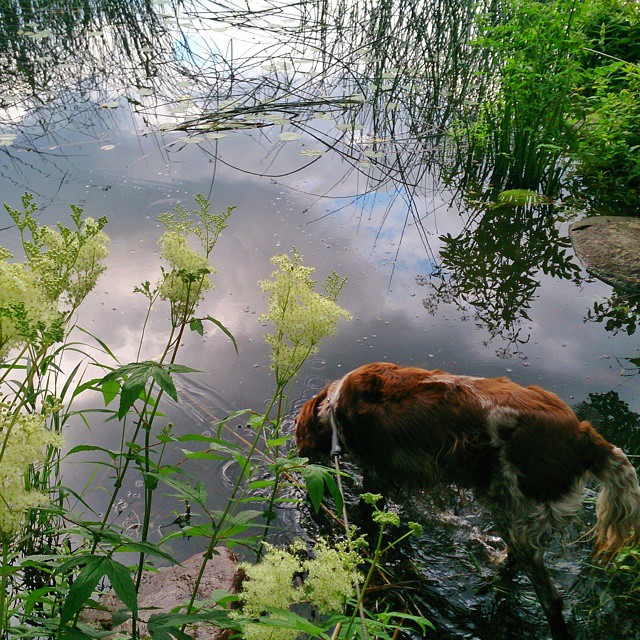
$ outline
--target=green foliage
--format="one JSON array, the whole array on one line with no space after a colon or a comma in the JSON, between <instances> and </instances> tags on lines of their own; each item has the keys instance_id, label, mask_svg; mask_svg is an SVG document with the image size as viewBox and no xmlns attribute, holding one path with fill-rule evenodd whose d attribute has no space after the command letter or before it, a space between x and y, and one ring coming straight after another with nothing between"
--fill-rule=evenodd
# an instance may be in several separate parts
<instances>
[{"instance_id":1,"label":"green foliage","mask_svg":"<svg viewBox=\"0 0 640 640\"><path fill-rule=\"evenodd\" d=\"M119 389L120 401L117 416L120 420L125 417L138 399L142 397L144 400L146 387L149 380L153 381L176 402L178 401L177 391L170 374L194 372L194 369L182 365L172 364L164 365L151 361L144 361L122 366L106 375L100 382L105 402L114 395L114 383L118 380L123 380L122 384Z\"/></svg>"},{"instance_id":2,"label":"green foliage","mask_svg":"<svg viewBox=\"0 0 640 640\"><path fill-rule=\"evenodd\" d=\"M459 187L479 191L492 201L498 191L529 189L553 198L569 187L585 192L598 204L630 212L636 211L640 184L640 93L637 38L640 33L640 16L635 3L624 0L601 0L539 2L535 0L505 0L498 4L496 12L481 15L477 21L478 36L474 44L482 51L486 66L479 73L486 97L477 104L469 105L450 130L454 151L448 175Z\"/></svg>"},{"instance_id":3,"label":"green foliage","mask_svg":"<svg viewBox=\"0 0 640 640\"><path fill-rule=\"evenodd\" d=\"M623 332L629 335L633 335L640 321L640 295L634 294L619 290L614 290L609 298L601 302L598 301L594 302L593 307L587 314L586 320L591 322L604 323L605 329L613 333Z\"/></svg>"},{"instance_id":4,"label":"green foliage","mask_svg":"<svg viewBox=\"0 0 640 640\"><path fill-rule=\"evenodd\" d=\"M64 573L71 569L80 566L81 570L75 577L69 590L60 614L60 627L62 628L78 614L92 595L98 583L103 576L108 578L113 589L133 615L137 615L137 595L135 586L128 568L108 557L100 555L88 554L75 558L64 564L58 569L58 573Z\"/></svg>"},{"instance_id":5,"label":"green foliage","mask_svg":"<svg viewBox=\"0 0 640 640\"><path fill-rule=\"evenodd\" d=\"M640 67L616 61L597 68L590 73L590 93L583 98L581 105L585 112L585 119L579 131L576 155L580 162L580 172L591 191L597 194L598 200L616 208L621 212L637 212L640 189Z\"/></svg>"},{"instance_id":6,"label":"green foliage","mask_svg":"<svg viewBox=\"0 0 640 640\"><path fill-rule=\"evenodd\" d=\"M299 471L304 479L309 498L316 512L320 509L326 490L333 500L337 512L341 514L344 504L343 499L333 473L331 469L319 465L307 464Z\"/></svg>"},{"instance_id":7,"label":"green foliage","mask_svg":"<svg viewBox=\"0 0 640 640\"><path fill-rule=\"evenodd\" d=\"M475 43L490 61L485 72L488 96L478 108L474 107L454 126L453 135L457 143L457 153L452 172L463 168L463 186L482 189L489 188L492 193L509 189L530 189L554 197L560 188L560 181L568 166L566 155L575 134L564 115L570 110L571 96L580 79L577 53L580 49L581 40L572 27L576 2L569 0L546 3L529 0L506 0L499 15L488 14L479 18L479 35Z\"/></svg>"},{"instance_id":8,"label":"green foliage","mask_svg":"<svg viewBox=\"0 0 640 640\"><path fill-rule=\"evenodd\" d=\"M522 330L523 321L529 319L529 310L539 287L539 272L565 279L577 279L580 271L578 265L571 261L568 252L571 240L561 236L551 209L547 206L528 207L481 204L469 224L457 237L447 234L441 237L443 246L440 252L441 264L435 272L418 281L428 289L422 304L432 313L441 302L454 302L462 309L469 310L481 325L487 327L492 337L499 335L510 343L525 343L529 338Z\"/></svg>"}]
</instances>

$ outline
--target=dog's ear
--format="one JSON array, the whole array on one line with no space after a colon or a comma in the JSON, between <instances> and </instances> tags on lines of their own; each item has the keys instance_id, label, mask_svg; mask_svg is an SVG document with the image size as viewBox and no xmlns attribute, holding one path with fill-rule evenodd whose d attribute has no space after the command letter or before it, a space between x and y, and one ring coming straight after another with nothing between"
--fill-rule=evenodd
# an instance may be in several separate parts
<instances>
[{"instance_id":1,"label":"dog's ear","mask_svg":"<svg viewBox=\"0 0 640 640\"><path fill-rule=\"evenodd\" d=\"M295 433L296 441L299 452L302 456L312 457L323 454L329 454L331 447L331 426L319 416L319 411L321 403L326 399L327 395L328 387L326 387L320 393L305 403L300 411L296 420L296 429Z\"/></svg>"}]
</instances>

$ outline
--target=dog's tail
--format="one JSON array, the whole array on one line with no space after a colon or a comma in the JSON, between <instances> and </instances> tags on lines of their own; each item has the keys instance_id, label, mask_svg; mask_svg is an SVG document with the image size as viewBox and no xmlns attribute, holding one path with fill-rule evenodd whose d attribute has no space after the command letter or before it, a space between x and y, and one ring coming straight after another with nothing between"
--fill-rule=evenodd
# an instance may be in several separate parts
<instances>
[{"instance_id":1,"label":"dog's tail","mask_svg":"<svg viewBox=\"0 0 640 640\"><path fill-rule=\"evenodd\" d=\"M622 450L612 446L604 462L594 474L601 484L602 489L598 497L596 510L597 522L595 528L596 537L595 555L606 561L612 559L623 546L640 543L640 490L636 470Z\"/></svg>"}]
</instances>

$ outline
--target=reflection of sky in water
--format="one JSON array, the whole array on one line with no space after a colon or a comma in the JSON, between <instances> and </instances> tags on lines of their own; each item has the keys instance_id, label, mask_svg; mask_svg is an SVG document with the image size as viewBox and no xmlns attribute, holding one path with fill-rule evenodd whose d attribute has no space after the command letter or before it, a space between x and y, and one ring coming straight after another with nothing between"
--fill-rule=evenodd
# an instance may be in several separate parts
<instances>
[{"instance_id":1,"label":"reflection of sky in water","mask_svg":"<svg viewBox=\"0 0 640 640\"><path fill-rule=\"evenodd\" d=\"M154 217L179 202L190 207L193 193L209 194L217 207L238 206L213 255L216 288L203 308L229 326L239 340L241 355L236 357L224 338L207 337L206 347L185 352L207 375L212 385L250 404L256 399L250 391L242 398L242 385L228 384L234 376L268 396L267 348L261 344L262 327L255 320L265 305L256 283L272 271L268 257L296 246L308 264L318 267L318 280L334 269L349 278L342 302L354 313L354 323L341 325L338 337L322 348L328 378L365 361L380 358L483 374L508 373L518 381L542 383L567 397L584 398L588 393L618 386L621 396L633 403L632 382L621 379L615 357L634 357L636 339L604 332L602 325L582 322L593 301L607 295L611 288L599 282L585 282L582 287L540 275L541 285L531 310L530 342L522 347L522 355L505 361L494 356L500 339L485 345L487 333L450 305L441 305L435 315L428 315L421 303L424 290L415 283L415 276L429 273L439 246L438 235L460 231L461 222L454 210L448 210L442 196L426 193L422 204L428 249L412 223L406 226L403 200L388 192L357 199L361 178L343 162L329 154L291 177L275 177L305 163L299 154L303 141L273 144L263 133L236 132L216 142L219 162L193 145L170 144L179 134L141 137L123 109L106 114L109 122L96 124L91 138L65 131L66 141L37 147L57 146L44 158L12 147L5 153L3 199L15 205L26 188L36 193L48 223L64 217L67 202L82 205L88 215L108 215L112 247L109 270L80 316L97 335L105 336L125 361L135 355L137 329L144 312L144 300L130 293L135 285L158 274L155 242L160 231ZM158 350L163 329L159 320L154 324L147 356ZM113 150L100 150L104 139L115 145ZM392 265L403 232L396 268Z\"/></svg>"}]
</instances>

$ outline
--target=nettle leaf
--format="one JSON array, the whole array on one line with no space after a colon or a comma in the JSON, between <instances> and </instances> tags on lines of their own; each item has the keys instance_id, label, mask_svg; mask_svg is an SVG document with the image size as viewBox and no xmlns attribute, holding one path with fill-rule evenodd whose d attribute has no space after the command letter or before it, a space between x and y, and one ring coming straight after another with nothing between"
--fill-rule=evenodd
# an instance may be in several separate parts
<instances>
[{"instance_id":1,"label":"nettle leaf","mask_svg":"<svg viewBox=\"0 0 640 640\"><path fill-rule=\"evenodd\" d=\"M238 623L230 617L227 611L223 609L211 609L189 614L179 613L162 613L152 614L149 619L147 626L148 633L155 640L191 640L191 636L183 632L182 629L185 625L192 625L201 622L207 622L221 629L232 628L238 628Z\"/></svg>"},{"instance_id":2,"label":"nettle leaf","mask_svg":"<svg viewBox=\"0 0 640 640\"><path fill-rule=\"evenodd\" d=\"M200 370L189 367L185 365L174 364L163 365L163 369L169 372L176 373L188 373L197 372Z\"/></svg>"},{"instance_id":3,"label":"nettle leaf","mask_svg":"<svg viewBox=\"0 0 640 640\"><path fill-rule=\"evenodd\" d=\"M103 381L101 385L101 389L105 404L107 406L115 399L120 391L120 383L115 379L113 380Z\"/></svg>"},{"instance_id":4,"label":"nettle leaf","mask_svg":"<svg viewBox=\"0 0 640 640\"><path fill-rule=\"evenodd\" d=\"M191 485L189 481L183 481L175 477L172 477L161 474L152 474L150 473L145 475L152 477L175 490L179 498L201 505L205 505L208 495L208 493L203 483L198 481L195 486Z\"/></svg>"},{"instance_id":5,"label":"nettle leaf","mask_svg":"<svg viewBox=\"0 0 640 640\"><path fill-rule=\"evenodd\" d=\"M100 381L104 397L107 404L120 392L120 402L117 415L120 420L125 416L139 398L143 397L148 382L152 378L163 391L169 395L173 400L177 401L178 397L176 388L170 373L182 373L195 372L195 369L183 365L173 364L164 365L151 361L144 361L135 363L130 363L112 371ZM146 398L152 406L153 398ZM119 380L124 380L120 388Z\"/></svg>"},{"instance_id":6,"label":"nettle leaf","mask_svg":"<svg viewBox=\"0 0 640 640\"><path fill-rule=\"evenodd\" d=\"M198 332L197 333L201 336L205 335L204 334L204 326L201 319L192 319L189 324L191 332L192 331Z\"/></svg>"},{"instance_id":7,"label":"nettle leaf","mask_svg":"<svg viewBox=\"0 0 640 640\"><path fill-rule=\"evenodd\" d=\"M60 627L66 625L83 607L93 593L99 581L107 572L108 559L103 556L88 555L82 558L84 566L74 581L70 588L61 611L60 623Z\"/></svg>"},{"instance_id":8,"label":"nettle leaf","mask_svg":"<svg viewBox=\"0 0 640 640\"><path fill-rule=\"evenodd\" d=\"M136 588L129 568L110 558L106 558L105 571L113 589L120 599L135 617L138 609Z\"/></svg>"},{"instance_id":9,"label":"nettle leaf","mask_svg":"<svg viewBox=\"0 0 640 640\"><path fill-rule=\"evenodd\" d=\"M163 391L167 393L174 401L178 401L177 391L174 383L169 373L165 371L162 368L158 367L152 370L152 375L155 380Z\"/></svg>"},{"instance_id":10,"label":"nettle leaf","mask_svg":"<svg viewBox=\"0 0 640 640\"><path fill-rule=\"evenodd\" d=\"M325 487L333 500L336 508L340 513L343 508L343 498L331 469L317 465L309 465L300 470L305 482L310 500L316 513L319 509L325 494Z\"/></svg>"},{"instance_id":11,"label":"nettle leaf","mask_svg":"<svg viewBox=\"0 0 640 640\"><path fill-rule=\"evenodd\" d=\"M313 624L309 620L291 611L274 608L267 608L268 614L259 616L260 623L270 627L294 630L317 637L323 637L326 630Z\"/></svg>"},{"instance_id":12,"label":"nettle leaf","mask_svg":"<svg viewBox=\"0 0 640 640\"><path fill-rule=\"evenodd\" d=\"M161 549L158 545L141 541L130 541L116 549L120 553L129 553L127 552L143 553L147 555L151 555L168 560L170 562L175 565L179 564L175 558Z\"/></svg>"},{"instance_id":13,"label":"nettle leaf","mask_svg":"<svg viewBox=\"0 0 640 640\"><path fill-rule=\"evenodd\" d=\"M318 512L324 495L324 483L323 470L319 467L311 465L303 469L301 472L305 482L309 498L315 511Z\"/></svg>"}]
</instances>

